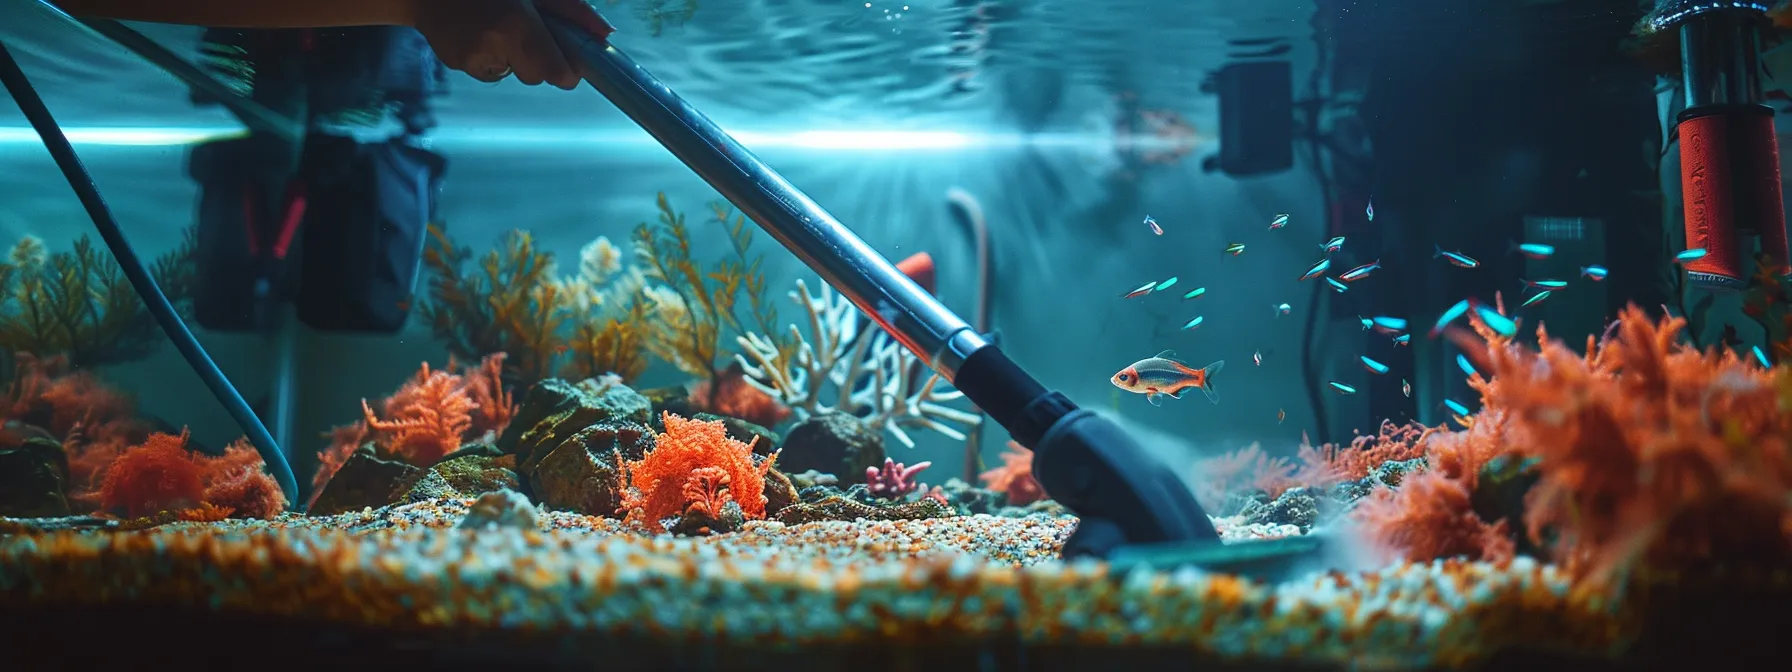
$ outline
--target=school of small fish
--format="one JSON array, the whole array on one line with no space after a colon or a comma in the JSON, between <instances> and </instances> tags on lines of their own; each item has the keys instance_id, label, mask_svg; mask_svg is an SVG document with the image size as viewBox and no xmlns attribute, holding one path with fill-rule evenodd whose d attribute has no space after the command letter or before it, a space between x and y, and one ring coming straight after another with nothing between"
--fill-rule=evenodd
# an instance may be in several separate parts
<instances>
[{"instance_id":1,"label":"school of small fish","mask_svg":"<svg viewBox=\"0 0 1792 672\"><path fill-rule=\"evenodd\" d=\"M1135 362L1112 376L1111 382L1122 390L1144 395L1153 406L1161 406L1164 398L1180 399L1185 391L1198 388L1213 403L1219 402L1213 379L1225 364L1222 359L1198 368L1176 358L1174 351L1166 350L1153 357ZM1331 275L1333 255L1344 249L1347 237L1335 236L1318 245L1323 255L1298 276L1297 283L1321 278L1339 295L1347 291L1352 284L1364 281L1383 268L1380 258ZM1471 297L1454 303L1440 313L1427 334L1433 339L1450 332L1454 323L1470 315L1500 335L1512 336L1519 330L1519 320L1480 300ZM1408 318L1386 315L1358 316L1363 331L1388 336L1394 347L1411 345L1411 326ZM1559 279L1520 279L1521 310L1570 290L1570 282ZM1553 245L1530 242L1508 241L1507 254L1519 254L1533 261L1554 260L1557 250ZM1435 243L1433 257L1461 269L1478 269L1482 262L1459 249L1449 250ZM1123 295L1129 299L1161 292L1179 281L1174 275L1166 280L1149 282ZM1372 376L1387 376L1395 367L1366 354L1358 356L1362 368ZM1466 424L1472 410L1458 401L1444 398L1440 403L1458 423ZM1605 280L1609 271L1599 264L1579 265L1579 277L1595 283ZM1325 385L1340 395L1357 394L1357 381L1329 380ZM1675 255L1674 263L1685 264L1706 256L1704 249L1690 249ZM1281 212L1272 216L1266 229L1276 231L1287 227L1292 215ZM1469 358L1459 353L1455 361L1466 377L1480 375ZM1236 258L1246 252L1246 242L1231 242L1222 253ZM1182 325L1182 330L1192 330L1204 324L1204 315L1195 315ZM1183 301L1205 296L1208 288L1202 285L1183 294ZM1272 306L1276 317L1291 315L1293 307L1287 302ZM1413 384L1404 376L1400 380L1400 391L1407 399L1413 396ZM1164 235L1164 228L1149 216L1144 221L1155 235ZM1264 366L1263 350L1254 348L1250 358L1257 367ZM1364 208L1366 222L1374 222L1375 210L1371 201ZM1276 410L1278 425L1286 419L1286 408ZM1766 360L1757 347L1755 358Z\"/></svg>"}]
</instances>

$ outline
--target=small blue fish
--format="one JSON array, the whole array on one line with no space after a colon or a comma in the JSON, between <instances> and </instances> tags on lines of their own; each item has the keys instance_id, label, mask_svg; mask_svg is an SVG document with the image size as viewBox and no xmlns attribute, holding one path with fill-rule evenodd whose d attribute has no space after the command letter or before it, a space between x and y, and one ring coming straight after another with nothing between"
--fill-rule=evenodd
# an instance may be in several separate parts
<instances>
[{"instance_id":1,"label":"small blue fish","mask_svg":"<svg viewBox=\"0 0 1792 672\"><path fill-rule=\"evenodd\" d=\"M1282 303L1273 307L1279 316L1285 316L1291 314L1291 305L1287 303Z\"/></svg>"},{"instance_id":2,"label":"small blue fish","mask_svg":"<svg viewBox=\"0 0 1792 672\"><path fill-rule=\"evenodd\" d=\"M1430 334L1431 336L1435 336L1443 331L1442 330L1452 322L1467 314L1471 307L1471 301L1465 299L1457 302L1444 312L1438 319Z\"/></svg>"},{"instance_id":3,"label":"small blue fish","mask_svg":"<svg viewBox=\"0 0 1792 672\"><path fill-rule=\"evenodd\" d=\"M1406 346L1410 345L1411 333L1402 333L1392 338L1393 342L1399 346Z\"/></svg>"},{"instance_id":4,"label":"small blue fish","mask_svg":"<svg viewBox=\"0 0 1792 672\"><path fill-rule=\"evenodd\" d=\"M1392 333L1405 331L1408 327L1408 321L1404 319L1384 316L1373 317L1371 321L1376 328L1380 330Z\"/></svg>"},{"instance_id":5,"label":"small blue fish","mask_svg":"<svg viewBox=\"0 0 1792 672\"><path fill-rule=\"evenodd\" d=\"M1445 251L1440 246L1434 245L1435 251L1434 258L1442 257L1447 259L1452 264L1464 268L1475 268L1479 266L1479 261L1465 255L1455 252Z\"/></svg>"},{"instance_id":6,"label":"small blue fish","mask_svg":"<svg viewBox=\"0 0 1792 672\"><path fill-rule=\"evenodd\" d=\"M1515 241L1509 241L1508 248L1508 254L1515 251L1521 253L1525 256L1534 259L1544 259L1553 255L1555 251L1554 247L1546 244L1526 243L1518 243Z\"/></svg>"},{"instance_id":7,"label":"small blue fish","mask_svg":"<svg viewBox=\"0 0 1792 672\"><path fill-rule=\"evenodd\" d=\"M1290 216L1287 214L1276 214L1269 226L1269 230L1273 230L1285 227L1288 224Z\"/></svg>"},{"instance_id":8,"label":"small blue fish","mask_svg":"<svg viewBox=\"0 0 1792 672\"><path fill-rule=\"evenodd\" d=\"M1372 198L1366 205L1365 213L1368 221L1373 223L1375 216L1375 212L1372 201Z\"/></svg>"},{"instance_id":9,"label":"small blue fish","mask_svg":"<svg viewBox=\"0 0 1792 672\"><path fill-rule=\"evenodd\" d=\"M1534 295L1522 303L1520 307L1527 307L1533 304L1549 298L1553 294L1553 290L1544 290Z\"/></svg>"},{"instance_id":10,"label":"small blue fish","mask_svg":"<svg viewBox=\"0 0 1792 672\"><path fill-rule=\"evenodd\" d=\"M1772 365L1765 353L1760 346L1752 346L1752 353L1759 364L1764 368L1772 369Z\"/></svg>"},{"instance_id":11,"label":"small blue fish","mask_svg":"<svg viewBox=\"0 0 1792 672\"><path fill-rule=\"evenodd\" d=\"M1240 255L1246 248L1245 244L1239 243L1232 243L1227 246L1224 253L1234 256Z\"/></svg>"},{"instance_id":12,"label":"small blue fish","mask_svg":"<svg viewBox=\"0 0 1792 672\"><path fill-rule=\"evenodd\" d=\"M1324 252L1329 253L1338 251L1345 244L1346 238L1343 236L1337 236L1324 243L1320 244L1320 246Z\"/></svg>"},{"instance_id":13,"label":"small blue fish","mask_svg":"<svg viewBox=\"0 0 1792 672\"><path fill-rule=\"evenodd\" d=\"M1475 307L1476 315L1490 328L1502 336L1510 337L1517 333L1517 326L1515 322L1503 315L1493 308L1477 303Z\"/></svg>"},{"instance_id":14,"label":"small blue fish","mask_svg":"<svg viewBox=\"0 0 1792 672\"><path fill-rule=\"evenodd\" d=\"M1456 357L1456 362L1461 370L1467 375L1472 376L1477 375L1478 371L1474 367L1465 355L1459 354Z\"/></svg>"},{"instance_id":15,"label":"small blue fish","mask_svg":"<svg viewBox=\"0 0 1792 672\"><path fill-rule=\"evenodd\" d=\"M1381 267L1378 258L1376 261L1362 265L1350 270L1339 276L1340 279L1346 282L1354 282L1364 278Z\"/></svg>"},{"instance_id":16,"label":"small blue fish","mask_svg":"<svg viewBox=\"0 0 1792 672\"><path fill-rule=\"evenodd\" d=\"M1359 319L1362 325L1363 330L1367 331L1374 327L1374 323L1372 319L1368 318L1364 318L1359 315Z\"/></svg>"},{"instance_id":17,"label":"small blue fish","mask_svg":"<svg viewBox=\"0 0 1792 672\"><path fill-rule=\"evenodd\" d=\"M1176 359L1174 351L1166 350L1153 357L1135 362L1111 377L1111 383L1122 390L1146 395L1147 400L1154 406L1162 406L1162 397L1167 396L1174 399L1180 399L1183 392L1189 389L1201 389L1211 402L1218 403L1217 394L1213 386L1213 376L1224 368L1224 360L1219 360L1199 369L1194 368Z\"/></svg>"},{"instance_id":18,"label":"small blue fish","mask_svg":"<svg viewBox=\"0 0 1792 672\"><path fill-rule=\"evenodd\" d=\"M1159 236L1163 235L1164 231L1155 219L1150 216L1145 216L1144 223L1148 225L1150 229L1154 234Z\"/></svg>"},{"instance_id":19,"label":"small blue fish","mask_svg":"<svg viewBox=\"0 0 1792 672\"><path fill-rule=\"evenodd\" d=\"M1175 285L1179 280L1177 276L1173 276L1158 283L1152 291L1155 292L1160 291L1164 291Z\"/></svg>"},{"instance_id":20,"label":"small blue fish","mask_svg":"<svg viewBox=\"0 0 1792 672\"><path fill-rule=\"evenodd\" d=\"M1470 410L1465 406L1453 400L1445 399L1442 403L1458 416L1466 416L1470 415Z\"/></svg>"},{"instance_id":21,"label":"small blue fish","mask_svg":"<svg viewBox=\"0 0 1792 672\"><path fill-rule=\"evenodd\" d=\"M1309 268L1299 279L1302 281L1309 280L1324 274L1329 268L1331 262L1329 258L1319 261Z\"/></svg>"},{"instance_id":22,"label":"small blue fish","mask_svg":"<svg viewBox=\"0 0 1792 672\"><path fill-rule=\"evenodd\" d=\"M1532 281L1520 278L1519 281L1525 290L1540 289L1556 290L1565 288L1568 282L1559 280L1544 280Z\"/></svg>"},{"instance_id":23,"label":"small blue fish","mask_svg":"<svg viewBox=\"0 0 1792 672\"><path fill-rule=\"evenodd\" d=\"M1358 391L1354 387L1334 381L1327 383L1334 389L1342 394L1349 395L1354 394Z\"/></svg>"},{"instance_id":24,"label":"small blue fish","mask_svg":"<svg viewBox=\"0 0 1792 672\"><path fill-rule=\"evenodd\" d=\"M1185 330L1192 329L1200 326L1204 321L1204 316L1196 316L1184 324L1181 329Z\"/></svg>"},{"instance_id":25,"label":"small blue fish","mask_svg":"<svg viewBox=\"0 0 1792 672\"><path fill-rule=\"evenodd\" d=\"M1409 381L1403 378L1401 387L1403 394L1406 398L1410 398L1412 393L1412 388Z\"/></svg>"},{"instance_id":26,"label":"small blue fish","mask_svg":"<svg viewBox=\"0 0 1792 672\"><path fill-rule=\"evenodd\" d=\"M1326 277L1325 279L1330 286L1338 293L1343 293L1348 290L1348 286L1341 282L1330 277Z\"/></svg>"},{"instance_id":27,"label":"small blue fish","mask_svg":"<svg viewBox=\"0 0 1792 672\"><path fill-rule=\"evenodd\" d=\"M1151 293L1158 284L1155 282L1149 282L1124 295L1123 298L1133 298Z\"/></svg>"},{"instance_id":28,"label":"small blue fish","mask_svg":"<svg viewBox=\"0 0 1792 672\"><path fill-rule=\"evenodd\" d=\"M1193 289L1183 295L1183 299L1186 300L1202 297L1206 292L1206 288L1202 287Z\"/></svg>"},{"instance_id":29,"label":"small blue fish","mask_svg":"<svg viewBox=\"0 0 1792 672\"><path fill-rule=\"evenodd\" d=\"M1704 258L1708 255L1708 251L1703 248L1693 248L1682 252L1676 255L1675 260L1676 263L1685 263Z\"/></svg>"},{"instance_id":30,"label":"small blue fish","mask_svg":"<svg viewBox=\"0 0 1792 672\"><path fill-rule=\"evenodd\" d=\"M1388 366L1366 356L1360 356L1359 358L1366 369L1375 374L1386 374L1389 370Z\"/></svg>"},{"instance_id":31,"label":"small blue fish","mask_svg":"<svg viewBox=\"0 0 1792 672\"><path fill-rule=\"evenodd\" d=\"M1603 281L1607 276L1609 271L1605 267L1598 265L1589 265L1581 267L1581 276L1590 278L1594 281Z\"/></svg>"}]
</instances>

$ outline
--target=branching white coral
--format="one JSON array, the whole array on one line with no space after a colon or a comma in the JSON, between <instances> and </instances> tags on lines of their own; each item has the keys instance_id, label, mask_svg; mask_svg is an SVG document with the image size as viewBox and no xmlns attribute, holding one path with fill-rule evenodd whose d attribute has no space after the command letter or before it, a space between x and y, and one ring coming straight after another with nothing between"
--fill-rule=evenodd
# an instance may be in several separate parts
<instances>
[{"instance_id":1,"label":"branching white coral","mask_svg":"<svg viewBox=\"0 0 1792 672\"><path fill-rule=\"evenodd\" d=\"M895 340L876 328L861 332L858 308L823 282L819 294L811 294L802 280L789 295L809 316L809 335L806 339L797 325L789 325L794 349L782 350L773 339L751 332L737 339L744 352L736 356L748 383L777 398L801 419L825 413L848 413L862 418L870 428L885 431L908 448L915 444L907 429L926 428L960 441L966 435L953 425L969 427L981 423L981 416L943 405L964 397ZM916 380L924 371L929 376L923 381Z\"/></svg>"}]
</instances>

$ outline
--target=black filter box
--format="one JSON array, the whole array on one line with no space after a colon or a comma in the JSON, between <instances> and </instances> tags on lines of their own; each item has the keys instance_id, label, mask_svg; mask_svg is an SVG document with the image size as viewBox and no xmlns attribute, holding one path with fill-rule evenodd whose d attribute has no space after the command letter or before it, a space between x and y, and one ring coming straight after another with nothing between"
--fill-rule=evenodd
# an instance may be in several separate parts
<instances>
[{"instance_id":1,"label":"black filter box","mask_svg":"<svg viewBox=\"0 0 1792 672\"><path fill-rule=\"evenodd\" d=\"M1228 175L1241 177L1269 174L1287 170L1293 166L1293 83L1291 65L1286 61L1248 61L1228 64L1216 73L1212 82L1219 101L1219 169Z\"/></svg>"}]
</instances>

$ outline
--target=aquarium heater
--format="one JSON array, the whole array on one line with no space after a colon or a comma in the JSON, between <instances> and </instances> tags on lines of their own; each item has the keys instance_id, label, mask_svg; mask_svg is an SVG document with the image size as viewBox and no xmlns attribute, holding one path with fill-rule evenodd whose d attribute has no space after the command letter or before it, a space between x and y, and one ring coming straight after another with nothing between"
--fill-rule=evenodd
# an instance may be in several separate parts
<instances>
[{"instance_id":1,"label":"aquarium heater","mask_svg":"<svg viewBox=\"0 0 1792 672\"><path fill-rule=\"evenodd\" d=\"M1689 283L1708 288L1737 289L1746 286L1745 260L1753 255L1750 243L1758 241L1760 258L1779 274L1789 272L1788 249L1773 109L1759 102L1763 99L1759 74L1759 32L1767 23L1768 2L1736 0L1659 0L1644 27L1649 31L1678 37L1686 107L1678 119L1686 249L1703 248L1708 254L1685 264Z\"/></svg>"}]
</instances>

